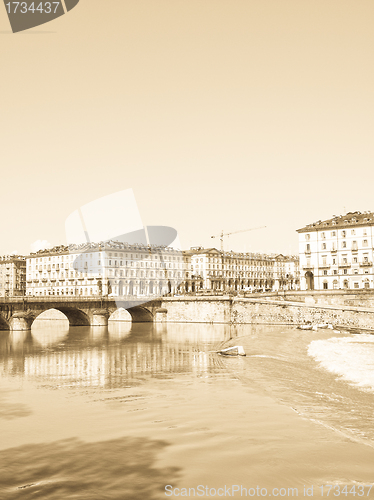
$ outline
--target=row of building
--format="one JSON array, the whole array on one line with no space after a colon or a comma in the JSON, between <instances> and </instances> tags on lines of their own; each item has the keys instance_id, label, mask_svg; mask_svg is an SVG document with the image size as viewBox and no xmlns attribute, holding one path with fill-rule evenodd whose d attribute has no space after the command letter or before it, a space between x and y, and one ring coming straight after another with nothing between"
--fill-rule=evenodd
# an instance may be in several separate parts
<instances>
[{"instance_id":1,"label":"row of building","mask_svg":"<svg viewBox=\"0 0 374 500\"><path fill-rule=\"evenodd\" d=\"M299 285L299 275L298 258L294 256L272 255L253 253L222 252L214 248L205 249L198 247L183 252L170 247L150 245L132 245L116 241L79 245L60 246L37 252L25 257L9 256L0 261L0 296L17 296L76 295L80 296L108 295L124 297L141 297L209 292L217 294L286 289L297 289Z\"/></svg>"},{"instance_id":2,"label":"row of building","mask_svg":"<svg viewBox=\"0 0 374 500\"><path fill-rule=\"evenodd\" d=\"M55 247L25 256L10 256L0 257L0 296L77 295L90 296L94 295L133 296L158 296L167 294L210 293L235 293L255 291L298 290L374 289L374 212L351 212L323 221L319 220L298 230L299 238L299 257L271 254L226 252L211 248L196 247L186 251L180 251L169 247L137 244L133 245L116 241Z\"/></svg>"}]
</instances>

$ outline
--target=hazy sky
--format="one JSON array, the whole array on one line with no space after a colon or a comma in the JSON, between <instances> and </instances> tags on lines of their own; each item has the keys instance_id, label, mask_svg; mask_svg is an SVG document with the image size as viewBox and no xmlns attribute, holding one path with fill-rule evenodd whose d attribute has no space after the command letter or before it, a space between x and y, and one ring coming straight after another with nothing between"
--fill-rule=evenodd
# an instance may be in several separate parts
<instances>
[{"instance_id":1,"label":"hazy sky","mask_svg":"<svg viewBox=\"0 0 374 500\"><path fill-rule=\"evenodd\" d=\"M0 254L12 252L28 253L34 240L46 240L54 244L65 243L64 221L69 214L83 204L122 189L133 188L144 225L170 225L178 230L182 246L220 246L210 235L266 225L266 229L231 236L224 248L244 251L297 252L297 234L295 230L311 222L349 211L374 210L374 126L374 0L349 1L341 0L81 0L77 7L65 16L29 31L12 35L4 7L0 7L1 119L1 229Z\"/></svg>"}]
</instances>

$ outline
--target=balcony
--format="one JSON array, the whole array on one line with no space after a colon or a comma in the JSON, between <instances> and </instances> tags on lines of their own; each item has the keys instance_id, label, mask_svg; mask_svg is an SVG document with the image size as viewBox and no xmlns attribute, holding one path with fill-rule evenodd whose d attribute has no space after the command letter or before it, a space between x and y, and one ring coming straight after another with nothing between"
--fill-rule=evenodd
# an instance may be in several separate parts
<instances>
[{"instance_id":1,"label":"balcony","mask_svg":"<svg viewBox=\"0 0 374 500\"><path fill-rule=\"evenodd\" d=\"M351 267L351 264L349 263L341 263L337 266L340 268L347 268Z\"/></svg>"},{"instance_id":2,"label":"balcony","mask_svg":"<svg viewBox=\"0 0 374 500\"><path fill-rule=\"evenodd\" d=\"M309 249L310 250L305 250L305 252L303 252L307 255L310 255L311 254L311 250Z\"/></svg>"},{"instance_id":3,"label":"balcony","mask_svg":"<svg viewBox=\"0 0 374 500\"><path fill-rule=\"evenodd\" d=\"M360 267L370 267L374 264L373 263L368 261L369 262L362 262L360 263Z\"/></svg>"},{"instance_id":4,"label":"balcony","mask_svg":"<svg viewBox=\"0 0 374 500\"><path fill-rule=\"evenodd\" d=\"M305 270L313 270L314 268L314 266L309 264L310 265L306 265L302 267L304 271Z\"/></svg>"},{"instance_id":5,"label":"balcony","mask_svg":"<svg viewBox=\"0 0 374 500\"><path fill-rule=\"evenodd\" d=\"M331 249L331 253L333 254L337 254L337 249L333 249L335 248Z\"/></svg>"},{"instance_id":6,"label":"balcony","mask_svg":"<svg viewBox=\"0 0 374 500\"><path fill-rule=\"evenodd\" d=\"M41 282L42 281L44 283L46 283L48 281L47 278L42 278Z\"/></svg>"},{"instance_id":7,"label":"balcony","mask_svg":"<svg viewBox=\"0 0 374 500\"><path fill-rule=\"evenodd\" d=\"M319 267L319 269L330 269L331 266L327 264L320 264Z\"/></svg>"}]
</instances>

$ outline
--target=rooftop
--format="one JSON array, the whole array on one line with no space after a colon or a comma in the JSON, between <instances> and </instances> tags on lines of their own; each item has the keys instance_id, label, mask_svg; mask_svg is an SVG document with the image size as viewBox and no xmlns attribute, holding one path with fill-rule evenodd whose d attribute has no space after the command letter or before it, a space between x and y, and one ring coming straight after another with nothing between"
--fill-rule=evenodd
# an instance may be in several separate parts
<instances>
[{"instance_id":1,"label":"rooftop","mask_svg":"<svg viewBox=\"0 0 374 500\"><path fill-rule=\"evenodd\" d=\"M358 212L349 212L344 215L334 216L330 219L323 221L320 220L313 223L309 224L302 228L297 230L298 233L306 232L317 231L325 229L343 228L361 226L367 226L374 225L374 212Z\"/></svg>"},{"instance_id":2,"label":"rooftop","mask_svg":"<svg viewBox=\"0 0 374 500\"><path fill-rule=\"evenodd\" d=\"M208 254L219 254L223 257L230 258L237 258L257 260L279 260L288 261L293 260L298 261L300 257L293 255L273 254L259 253L260 252L252 253L247 253L228 251L220 251L215 248L207 248L207 249L200 247L192 247L190 250L183 252L190 255Z\"/></svg>"},{"instance_id":3,"label":"rooftop","mask_svg":"<svg viewBox=\"0 0 374 500\"><path fill-rule=\"evenodd\" d=\"M111 241L107 241L96 243L87 243L56 246L52 248L39 250L38 252L30 253L30 257L36 257L50 255L64 254L83 253L100 251L113 250L141 251L156 252L160 251L165 252L181 252L178 250L170 247L159 245L130 244L122 242L110 240Z\"/></svg>"}]
</instances>

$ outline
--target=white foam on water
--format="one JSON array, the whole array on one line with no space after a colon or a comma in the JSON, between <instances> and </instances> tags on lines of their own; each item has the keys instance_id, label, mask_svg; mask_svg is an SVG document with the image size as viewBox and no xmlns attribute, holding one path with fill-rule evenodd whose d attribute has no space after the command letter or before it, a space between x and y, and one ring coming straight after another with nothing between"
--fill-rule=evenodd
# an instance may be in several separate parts
<instances>
[{"instance_id":1,"label":"white foam on water","mask_svg":"<svg viewBox=\"0 0 374 500\"><path fill-rule=\"evenodd\" d=\"M348 337L339 338L335 337L325 340L316 340L311 342L308 349L308 354L314 358L321 366L330 372L335 374L359 388L374 393L374 335L366 334L361 334Z\"/></svg>"}]
</instances>

